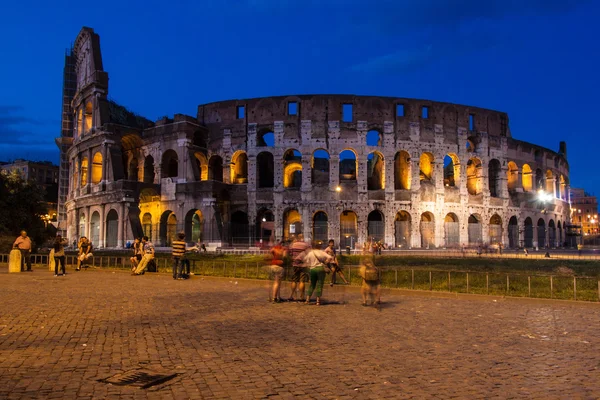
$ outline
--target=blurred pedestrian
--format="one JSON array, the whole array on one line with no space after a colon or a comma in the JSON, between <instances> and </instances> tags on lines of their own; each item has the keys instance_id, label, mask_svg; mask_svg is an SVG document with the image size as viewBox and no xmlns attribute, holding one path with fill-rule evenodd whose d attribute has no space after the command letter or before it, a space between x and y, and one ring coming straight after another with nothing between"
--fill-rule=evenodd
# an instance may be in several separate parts
<instances>
[{"instance_id":1,"label":"blurred pedestrian","mask_svg":"<svg viewBox=\"0 0 600 400\"><path fill-rule=\"evenodd\" d=\"M275 303L279 303L282 301L280 296L281 282L284 276L285 270L283 266L283 260L287 254L286 250L283 246L283 240L271 248L270 252L271 258L269 261L270 265L268 266L273 282L272 286L269 300Z\"/></svg>"},{"instance_id":2,"label":"blurred pedestrian","mask_svg":"<svg viewBox=\"0 0 600 400\"><path fill-rule=\"evenodd\" d=\"M379 304L381 303L380 294L380 270L374 265L372 257L364 257L361 261L361 265L359 269L359 274L362 279L361 291L362 299L362 306L368 306L367 301L369 297L371 301L371 305Z\"/></svg>"},{"instance_id":3,"label":"blurred pedestrian","mask_svg":"<svg viewBox=\"0 0 600 400\"><path fill-rule=\"evenodd\" d=\"M32 272L31 263L31 257L32 243L31 239L27 236L27 232L23 229L20 233L20 236L18 236L13 244L13 249L18 249L21 254L21 272ZM25 271L25 264L28 267Z\"/></svg>"},{"instance_id":4,"label":"blurred pedestrian","mask_svg":"<svg viewBox=\"0 0 600 400\"><path fill-rule=\"evenodd\" d=\"M321 305L321 300L322 292L326 274L331 271L329 266L333 261L333 257L319 249L319 244L315 241L311 250L306 251L304 258L304 264L310 271L310 285L307 294L305 303L309 305L312 294L315 293L316 297L316 305Z\"/></svg>"},{"instance_id":5,"label":"blurred pedestrian","mask_svg":"<svg viewBox=\"0 0 600 400\"><path fill-rule=\"evenodd\" d=\"M178 240L172 242L172 247L173 267L172 271L174 280L180 280L184 278L182 272L184 265L186 250L185 234L182 232L178 234Z\"/></svg>"},{"instance_id":6,"label":"blurred pedestrian","mask_svg":"<svg viewBox=\"0 0 600 400\"><path fill-rule=\"evenodd\" d=\"M335 242L332 238L328 241L328 245L324 251L333 258L333 260L330 265L331 267L331 279L330 286L333 287L336 282L336 276L338 273L345 283L346 284L350 284L346 279L341 267L337 259L337 253L335 247Z\"/></svg>"},{"instance_id":7,"label":"blurred pedestrian","mask_svg":"<svg viewBox=\"0 0 600 400\"><path fill-rule=\"evenodd\" d=\"M292 260L293 273L290 279L291 281L291 294L287 301L294 301L297 290L299 292L298 301L304 301L305 291L305 285L309 280L309 270L304 266L303 262L304 258L303 253L311 248L310 244L305 242L302 234L298 234L293 240L288 250L290 257Z\"/></svg>"},{"instance_id":8,"label":"blurred pedestrian","mask_svg":"<svg viewBox=\"0 0 600 400\"><path fill-rule=\"evenodd\" d=\"M61 235L57 235L54 242L53 246L54 252L55 272L54 276L59 276L58 271L60 262L62 272L61 275L62 276L66 275L65 258L65 253L64 248L68 243L67 239L63 239Z\"/></svg>"}]
</instances>

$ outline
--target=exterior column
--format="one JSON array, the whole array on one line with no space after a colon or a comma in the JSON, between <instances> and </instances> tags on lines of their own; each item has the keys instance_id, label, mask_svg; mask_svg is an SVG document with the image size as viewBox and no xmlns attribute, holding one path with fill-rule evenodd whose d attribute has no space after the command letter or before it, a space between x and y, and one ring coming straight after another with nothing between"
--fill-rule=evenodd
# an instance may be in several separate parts
<instances>
[{"instance_id":1,"label":"exterior column","mask_svg":"<svg viewBox=\"0 0 600 400\"><path fill-rule=\"evenodd\" d=\"M303 227L303 234L306 242L311 243L313 239L313 227L312 214L310 209L306 206L299 207L299 212L301 212L301 216Z\"/></svg>"},{"instance_id":2,"label":"exterior column","mask_svg":"<svg viewBox=\"0 0 600 400\"><path fill-rule=\"evenodd\" d=\"M411 247L414 248L421 248L421 240L420 223L421 225L420 215L415 216L411 214Z\"/></svg>"},{"instance_id":3,"label":"exterior column","mask_svg":"<svg viewBox=\"0 0 600 400\"><path fill-rule=\"evenodd\" d=\"M85 236L89 239L91 240L91 219L90 206L87 206L86 209L86 219L85 217L86 224L84 229L85 231Z\"/></svg>"},{"instance_id":4,"label":"exterior column","mask_svg":"<svg viewBox=\"0 0 600 400\"><path fill-rule=\"evenodd\" d=\"M339 154L330 154L329 167L329 190L334 192L339 183Z\"/></svg>"},{"instance_id":5,"label":"exterior column","mask_svg":"<svg viewBox=\"0 0 600 400\"><path fill-rule=\"evenodd\" d=\"M310 192L312 189L312 174L311 161L312 155L310 154L304 155L303 153L302 158L302 180L301 191Z\"/></svg>"},{"instance_id":6,"label":"exterior column","mask_svg":"<svg viewBox=\"0 0 600 400\"><path fill-rule=\"evenodd\" d=\"M124 222L124 203L120 203L119 217L118 221L117 242L117 248L123 248L124 236L123 228Z\"/></svg>"},{"instance_id":7,"label":"exterior column","mask_svg":"<svg viewBox=\"0 0 600 400\"><path fill-rule=\"evenodd\" d=\"M186 138L182 139L178 139L177 142L178 150L177 148L178 162L178 169L177 182L182 183L187 181L187 174L188 168L190 164L188 147L191 143L191 140Z\"/></svg>"},{"instance_id":8,"label":"exterior column","mask_svg":"<svg viewBox=\"0 0 600 400\"><path fill-rule=\"evenodd\" d=\"M93 154L91 148L87 150L88 157L87 176L87 181L88 192L91 193L92 173L93 160L92 158Z\"/></svg>"},{"instance_id":9,"label":"exterior column","mask_svg":"<svg viewBox=\"0 0 600 400\"><path fill-rule=\"evenodd\" d=\"M97 247L104 248L105 246L105 242L106 222L105 218L106 212L105 207L100 207L99 216L100 214L99 233L99 239L97 244Z\"/></svg>"},{"instance_id":10,"label":"exterior column","mask_svg":"<svg viewBox=\"0 0 600 400\"><path fill-rule=\"evenodd\" d=\"M106 181L108 181L107 173L108 167L107 169L108 159L108 144L106 141L102 143L101 151L102 159L102 171L101 182ZM125 169L129 166L125 165L124 167ZM126 169L124 173L127 173Z\"/></svg>"}]
</instances>

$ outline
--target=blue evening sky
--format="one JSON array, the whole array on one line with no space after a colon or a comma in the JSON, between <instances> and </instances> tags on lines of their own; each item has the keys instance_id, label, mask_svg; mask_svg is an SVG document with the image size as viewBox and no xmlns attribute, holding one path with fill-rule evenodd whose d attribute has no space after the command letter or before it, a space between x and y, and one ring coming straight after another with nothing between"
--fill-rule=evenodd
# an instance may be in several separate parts
<instances>
[{"instance_id":1,"label":"blue evening sky","mask_svg":"<svg viewBox=\"0 0 600 400\"><path fill-rule=\"evenodd\" d=\"M100 35L104 67L110 78L110 97L135 112L154 120L174 113L195 115L198 104L227 99L308 93L377 95L422 98L483 107L508 112L513 137L558 150L559 140L567 141L572 185L600 195L600 176L597 157L600 137L594 116L600 115L600 87L600 0L242 0L65 2L57 1L1 2L0 11L0 162L19 158L58 161L58 151L53 140L60 135L62 73L65 49L71 45L82 26L90 26Z\"/></svg>"}]
</instances>

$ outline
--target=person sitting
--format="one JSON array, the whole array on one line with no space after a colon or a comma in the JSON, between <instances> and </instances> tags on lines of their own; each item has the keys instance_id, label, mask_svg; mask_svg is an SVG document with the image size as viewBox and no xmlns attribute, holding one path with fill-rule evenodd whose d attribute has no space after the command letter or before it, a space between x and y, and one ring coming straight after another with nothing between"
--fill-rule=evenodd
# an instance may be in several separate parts
<instances>
[{"instance_id":1,"label":"person sitting","mask_svg":"<svg viewBox=\"0 0 600 400\"><path fill-rule=\"evenodd\" d=\"M130 258L131 266L132 264L131 271L134 272L142 258L143 254L143 250L142 245L141 238L135 238L132 246L134 255Z\"/></svg>"},{"instance_id":2,"label":"person sitting","mask_svg":"<svg viewBox=\"0 0 600 400\"><path fill-rule=\"evenodd\" d=\"M78 246L79 250L78 255L78 261L76 271L80 271L82 267L88 267L84 264L93 256L92 251L92 244L87 237L83 236L80 240Z\"/></svg>"},{"instance_id":3,"label":"person sitting","mask_svg":"<svg viewBox=\"0 0 600 400\"><path fill-rule=\"evenodd\" d=\"M142 259L139 263L136 269L131 275L142 275L150 262L154 259L155 250L153 244L149 240L147 236L142 237L143 250L144 252Z\"/></svg>"}]
</instances>

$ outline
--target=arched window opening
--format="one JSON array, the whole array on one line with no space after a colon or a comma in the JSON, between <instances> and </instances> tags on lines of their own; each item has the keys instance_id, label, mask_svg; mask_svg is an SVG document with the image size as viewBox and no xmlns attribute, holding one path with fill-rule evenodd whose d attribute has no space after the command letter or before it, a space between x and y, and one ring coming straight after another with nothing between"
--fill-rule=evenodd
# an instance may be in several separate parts
<instances>
[{"instance_id":1,"label":"arched window opening","mask_svg":"<svg viewBox=\"0 0 600 400\"><path fill-rule=\"evenodd\" d=\"M79 222L79 236L81 237L86 236L86 218L84 214L83 213L80 217Z\"/></svg>"},{"instance_id":2,"label":"arched window opening","mask_svg":"<svg viewBox=\"0 0 600 400\"><path fill-rule=\"evenodd\" d=\"M527 217L524 222L524 247L527 248L532 248L533 246L533 239L534 235L533 230L533 223L531 218Z\"/></svg>"},{"instance_id":3,"label":"arched window opening","mask_svg":"<svg viewBox=\"0 0 600 400\"><path fill-rule=\"evenodd\" d=\"M154 167L154 161L153 156L149 155L145 158L144 163L144 175L143 179L144 183L153 183L154 181L155 172Z\"/></svg>"},{"instance_id":4,"label":"arched window opening","mask_svg":"<svg viewBox=\"0 0 600 400\"><path fill-rule=\"evenodd\" d=\"M433 183L434 177L434 163L433 165L434 159L433 154L427 152L421 154L419 163L420 173L420 180L422 183L426 183L430 182Z\"/></svg>"},{"instance_id":5,"label":"arched window opening","mask_svg":"<svg viewBox=\"0 0 600 400\"><path fill-rule=\"evenodd\" d=\"M557 231L557 242L556 246L559 247L563 247L564 243L563 229L562 226L561 221L558 221L557 226L558 230Z\"/></svg>"},{"instance_id":6,"label":"arched window opening","mask_svg":"<svg viewBox=\"0 0 600 400\"><path fill-rule=\"evenodd\" d=\"M174 212L167 210L161 215L159 235L160 243L160 247L166 247L171 246L172 242L176 240L177 228L177 218Z\"/></svg>"},{"instance_id":7,"label":"arched window opening","mask_svg":"<svg viewBox=\"0 0 600 400\"><path fill-rule=\"evenodd\" d=\"M366 139L366 145L369 146L382 146L383 144L383 137L381 133L379 131L375 130L371 130L367 132Z\"/></svg>"},{"instance_id":8,"label":"arched window opening","mask_svg":"<svg viewBox=\"0 0 600 400\"><path fill-rule=\"evenodd\" d=\"M367 182L368 190L381 190L385 188L385 165L384 158L382 154L378 152L373 152L368 155L367 162Z\"/></svg>"},{"instance_id":9,"label":"arched window opening","mask_svg":"<svg viewBox=\"0 0 600 400\"><path fill-rule=\"evenodd\" d=\"M232 245L236 245L240 246L245 245L249 245L250 243L249 223L248 216L245 212L241 211L237 211L232 214L231 219L231 237Z\"/></svg>"},{"instance_id":10,"label":"arched window opening","mask_svg":"<svg viewBox=\"0 0 600 400\"><path fill-rule=\"evenodd\" d=\"M231 183L236 184L243 184L247 183L248 179L248 175L247 156L245 152L240 151L233 154L232 161L230 170L231 172Z\"/></svg>"},{"instance_id":11,"label":"arched window opening","mask_svg":"<svg viewBox=\"0 0 600 400\"><path fill-rule=\"evenodd\" d=\"M321 245L328 243L328 217L326 213L322 211L319 211L314 214L313 219L313 241L315 241Z\"/></svg>"},{"instance_id":12,"label":"arched window opening","mask_svg":"<svg viewBox=\"0 0 600 400\"><path fill-rule=\"evenodd\" d=\"M284 183L284 188L290 188L297 189L301 188L302 182L302 157L300 151L293 149L289 149L291 150L286 151L283 157L284 171L283 179Z\"/></svg>"},{"instance_id":13,"label":"arched window opening","mask_svg":"<svg viewBox=\"0 0 600 400\"><path fill-rule=\"evenodd\" d=\"M271 245L275 240L275 234L274 217L273 213L269 210L263 210L258 211L257 216L256 225L257 231L256 238L258 241L257 245L261 247L267 245Z\"/></svg>"},{"instance_id":14,"label":"arched window opening","mask_svg":"<svg viewBox=\"0 0 600 400\"><path fill-rule=\"evenodd\" d=\"M192 144L195 146L201 147L202 148L206 148L208 140L208 131L200 130L194 131Z\"/></svg>"},{"instance_id":15,"label":"arched window opening","mask_svg":"<svg viewBox=\"0 0 600 400\"><path fill-rule=\"evenodd\" d=\"M100 216L98 212L94 211L90 219L90 239L95 247L98 247L100 243Z\"/></svg>"},{"instance_id":16,"label":"arched window opening","mask_svg":"<svg viewBox=\"0 0 600 400\"><path fill-rule=\"evenodd\" d=\"M513 248L518 248L520 244L518 221L516 216L512 216L509 221L508 231L509 247L515 249Z\"/></svg>"},{"instance_id":17,"label":"arched window opening","mask_svg":"<svg viewBox=\"0 0 600 400\"><path fill-rule=\"evenodd\" d=\"M543 160L543 156L541 151L539 150L535 150L534 154L534 158L536 162L541 163Z\"/></svg>"},{"instance_id":18,"label":"arched window opening","mask_svg":"<svg viewBox=\"0 0 600 400\"><path fill-rule=\"evenodd\" d=\"M194 155L195 168L194 175L198 180L203 181L208 180L209 172L208 161L206 157L203 153L199 152L195 152Z\"/></svg>"},{"instance_id":19,"label":"arched window opening","mask_svg":"<svg viewBox=\"0 0 600 400\"><path fill-rule=\"evenodd\" d=\"M273 132L268 130L264 131L261 131L257 136L257 146L260 147L274 147L275 143L275 137Z\"/></svg>"},{"instance_id":20,"label":"arched window opening","mask_svg":"<svg viewBox=\"0 0 600 400\"><path fill-rule=\"evenodd\" d=\"M77 186L79 182L79 167L78 163L73 160L72 160L69 166L70 166L70 170L72 171L71 184L70 190L74 190Z\"/></svg>"},{"instance_id":21,"label":"arched window opening","mask_svg":"<svg viewBox=\"0 0 600 400\"><path fill-rule=\"evenodd\" d=\"M426 212L421 215L420 227L421 241L421 248L429 248L434 247L435 243L435 223L433 214L429 212Z\"/></svg>"},{"instance_id":22,"label":"arched window opening","mask_svg":"<svg viewBox=\"0 0 600 400\"><path fill-rule=\"evenodd\" d=\"M472 195L479 195L482 191L482 165L481 161L477 158L471 158L467 164L467 185L468 193Z\"/></svg>"},{"instance_id":23,"label":"arched window opening","mask_svg":"<svg viewBox=\"0 0 600 400\"><path fill-rule=\"evenodd\" d=\"M128 172L127 177L128 175L128 180L134 181L138 181L138 173L139 169L138 165L139 165L138 161L136 157L132 157L128 164Z\"/></svg>"},{"instance_id":24,"label":"arched window opening","mask_svg":"<svg viewBox=\"0 0 600 400\"><path fill-rule=\"evenodd\" d=\"M209 179L214 181L223 182L223 161L221 157L217 155L210 156L208 170L209 175Z\"/></svg>"},{"instance_id":25,"label":"arched window opening","mask_svg":"<svg viewBox=\"0 0 600 400\"><path fill-rule=\"evenodd\" d=\"M475 142L476 144L475 138L469 137L466 142L466 145L465 143L467 153L473 153L476 151L476 147Z\"/></svg>"},{"instance_id":26,"label":"arched window opening","mask_svg":"<svg viewBox=\"0 0 600 400\"><path fill-rule=\"evenodd\" d=\"M358 238L358 234L357 217L356 213L350 210L346 210L341 213L340 218L340 240L339 240L341 248L348 248L354 249L356 246L356 242Z\"/></svg>"},{"instance_id":27,"label":"arched window opening","mask_svg":"<svg viewBox=\"0 0 600 400\"><path fill-rule=\"evenodd\" d=\"M502 219L498 214L494 214L491 218L489 222L489 243L493 245L502 245Z\"/></svg>"},{"instance_id":28,"label":"arched window opening","mask_svg":"<svg viewBox=\"0 0 600 400\"><path fill-rule=\"evenodd\" d=\"M454 187L458 186L460 178L460 163L457 155L452 153L448 153L444 158L444 187Z\"/></svg>"},{"instance_id":29,"label":"arched window opening","mask_svg":"<svg viewBox=\"0 0 600 400\"><path fill-rule=\"evenodd\" d=\"M522 183L523 189L525 192L529 192L533 191L533 180L532 171L531 167L527 164L524 164L522 168Z\"/></svg>"},{"instance_id":30,"label":"arched window opening","mask_svg":"<svg viewBox=\"0 0 600 400\"><path fill-rule=\"evenodd\" d=\"M184 228L185 238L186 242L190 242L197 243L203 241L204 223L204 218L201 211L196 209L191 209L186 213L184 221Z\"/></svg>"},{"instance_id":31,"label":"arched window opening","mask_svg":"<svg viewBox=\"0 0 600 400\"><path fill-rule=\"evenodd\" d=\"M556 227L553 219L550 219L548 223L548 245L549 247L554 248L558 246L557 239L556 231Z\"/></svg>"},{"instance_id":32,"label":"arched window opening","mask_svg":"<svg viewBox=\"0 0 600 400\"><path fill-rule=\"evenodd\" d=\"M170 149L163 154L162 159L161 168L162 174L161 178L172 178L178 176L178 158L177 154L174 150Z\"/></svg>"},{"instance_id":33,"label":"arched window opening","mask_svg":"<svg viewBox=\"0 0 600 400\"><path fill-rule=\"evenodd\" d=\"M77 114L77 129L78 135L79 137L83 136L84 132L83 112L84 111L80 108L78 113Z\"/></svg>"},{"instance_id":34,"label":"arched window opening","mask_svg":"<svg viewBox=\"0 0 600 400\"><path fill-rule=\"evenodd\" d=\"M543 190L545 190L546 186L545 182L544 175L541 169L537 168L535 173L536 189L536 191Z\"/></svg>"},{"instance_id":35,"label":"arched window opening","mask_svg":"<svg viewBox=\"0 0 600 400\"><path fill-rule=\"evenodd\" d=\"M152 242L153 239L152 233L153 235L152 215L149 213L145 213L142 218L142 227L144 235L148 237Z\"/></svg>"},{"instance_id":36,"label":"arched window opening","mask_svg":"<svg viewBox=\"0 0 600 400\"><path fill-rule=\"evenodd\" d=\"M483 241L482 238L482 230L481 217L475 214L471 214L468 219L468 237L469 245L481 245Z\"/></svg>"},{"instance_id":37,"label":"arched window opening","mask_svg":"<svg viewBox=\"0 0 600 400\"><path fill-rule=\"evenodd\" d=\"M258 181L258 188L272 188L274 185L274 164L273 155L268 152L262 152L257 156L257 160L256 167L257 169L256 174Z\"/></svg>"},{"instance_id":38,"label":"arched window opening","mask_svg":"<svg viewBox=\"0 0 600 400\"><path fill-rule=\"evenodd\" d=\"M409 213L405 211L401 211L396 214L395 223L395 247L399 248L406 249L410 248L411 244L410 240L411 226L411 218Z\"/></svg>"},{"instance_id":39,"label":"arched window opening","mask_svg":"<svg viewBox=\"0 0 600 400\"><path fill-rule=\"evenodd\" d=\"M404 151L396 152L394 163L394 180L395 190L410 190L411 186L411 175L410 156L408 152Z\"/></svg>"},{"instance_id":40,"label":"arched window opening","mask_svg":"<svg viewBox=\"0 0 600 400\"><path fill-rule=\"evenodd\" d=\"M546 175L546 192L550 194L554 194L555 182L554 176L551 170L547 170Z\"/></svg>"},{"instance_id":41,"label":"arched window opening","mask_svg":"<svg viewBox=\"0 0 600 400\"><path fill-rule=\"evenodd\" d=\"M118 213L112 208L108 213L106 217L105 247L111 248L115 248L118 244L117 239L118 241L118 230L119 222Z\"/></svg>"},{"instance_id":42,"label":"arched window opening","mask_svg":"<svg viewBox=\"0 0 600 400\"><path fill-rule=\"evenodd\" d=\"M92 127L92 121L93 109L92 104L93 103L89 102L86 104L85 111L85 132L91 131Z\"/></svg>"},{"instance_id":43,"label":"arched window opening","mask_svg":"<svg viewBox=\"0 0 600 400\"><path fill-rule=\"evenodd\" d=\"M507 187L509 192L513 192L517 188L518 182L518 168L515 162L511 161L508 163L507 178Z\"/></svg>"},{"instance_id":44,"label":"arched window opening","mask_svg":"<svg viewBox=\"0 0 600 400\"><path fill-rule=\"evenodd\" d=\"M500 197L501 192L500 184L501 180L500 176L501 172L501 166L499 160L495 159L491 159L488 168L488 181L490 193L490 197Z\"/></svg>"},{"instance_id":45,"label":"arched window opening","mask_svg":"<svg viewBox=\"0 0 600 400\"><path fill-rule=\"evenodd\" d=\"M375 242L384 241L385 237L385 232L384 217L382 213L378 210L374 210L369 213L367 221L367 232L368 238Z\"/></svg>"},{"instance_id":46,"label":"arched window opening","mask_svg":"<svg viewBox=\"0 0 600 400\"><path fill-rule=\"evenodd\" d=\"M92 162L92 174L91 178L93 184L98 184L102 179L102 166L103 160L102 155L100 152L96 152L93 157Z\"/></svg>"},{"instance_id":47,"label":"arched window opening","mask_svg":"<svg viewBox=\"0 0 600 400\"><path fill-rule=\"evenodd\" d=\"M87 185L88 173L88 158L84 157L81 162L81 187L83 187Z\"/></svg>"},{"instance_id":48,"label":"arched window opening","mask_svg":"<svg viewBox=\"0 0 600 400\"><path fill-rule=\"evenodd\" d=\"M329 177L330 169L329 171L330 159L329 154L326 150L318 149L313 154L311 169L311 181L313 186L327 186L329 183Z\"/></svg>"},{"instance_id":49,"label":"arched window opening","mask_svg":"<svg viewBox=\"0 0 600 400\"><path fill-rule=\"evenodd\" d=\"M544 219L540 218L538 221L537 227L537 231L538 247L541 248L545 248L546 246L546 225Z\"/></svg>"},{"instance_id":50,"label":"arched window opening","mask_svg":"<svg viewBox=\"0 0 600 400\"><path fill-rule=\"evenodd\" d=\"M284 224L283 235L283 240L287 241L291 239L292 235L303 233L303 228L302 219L300 213L295 209L290 209L284 213L283 220Z\"/></svg>"},{"instance_id":51,"label":"arched window opening","mask_svg":"<svg viewBox=\"0 0 600 400\"><path fill-rule=\"evenodd\" d=\"M340 153L339 170L339 178L340 182L347 181L356 181L357 175L358 166L356 154L351 150L345 150Z\"/></svg>"},{"instance_id":52,"label":"arched window opening","mask_svg":"<svg viewBox=\"0 0 600 400\"><path fill-rule=\"evenodd\" d=\"M460 243L460 230L458 217L453 213L448 213L445 217L444 221L445 245L448 248L455 248L459 247Z\"/></svg>"}]
</instances>

